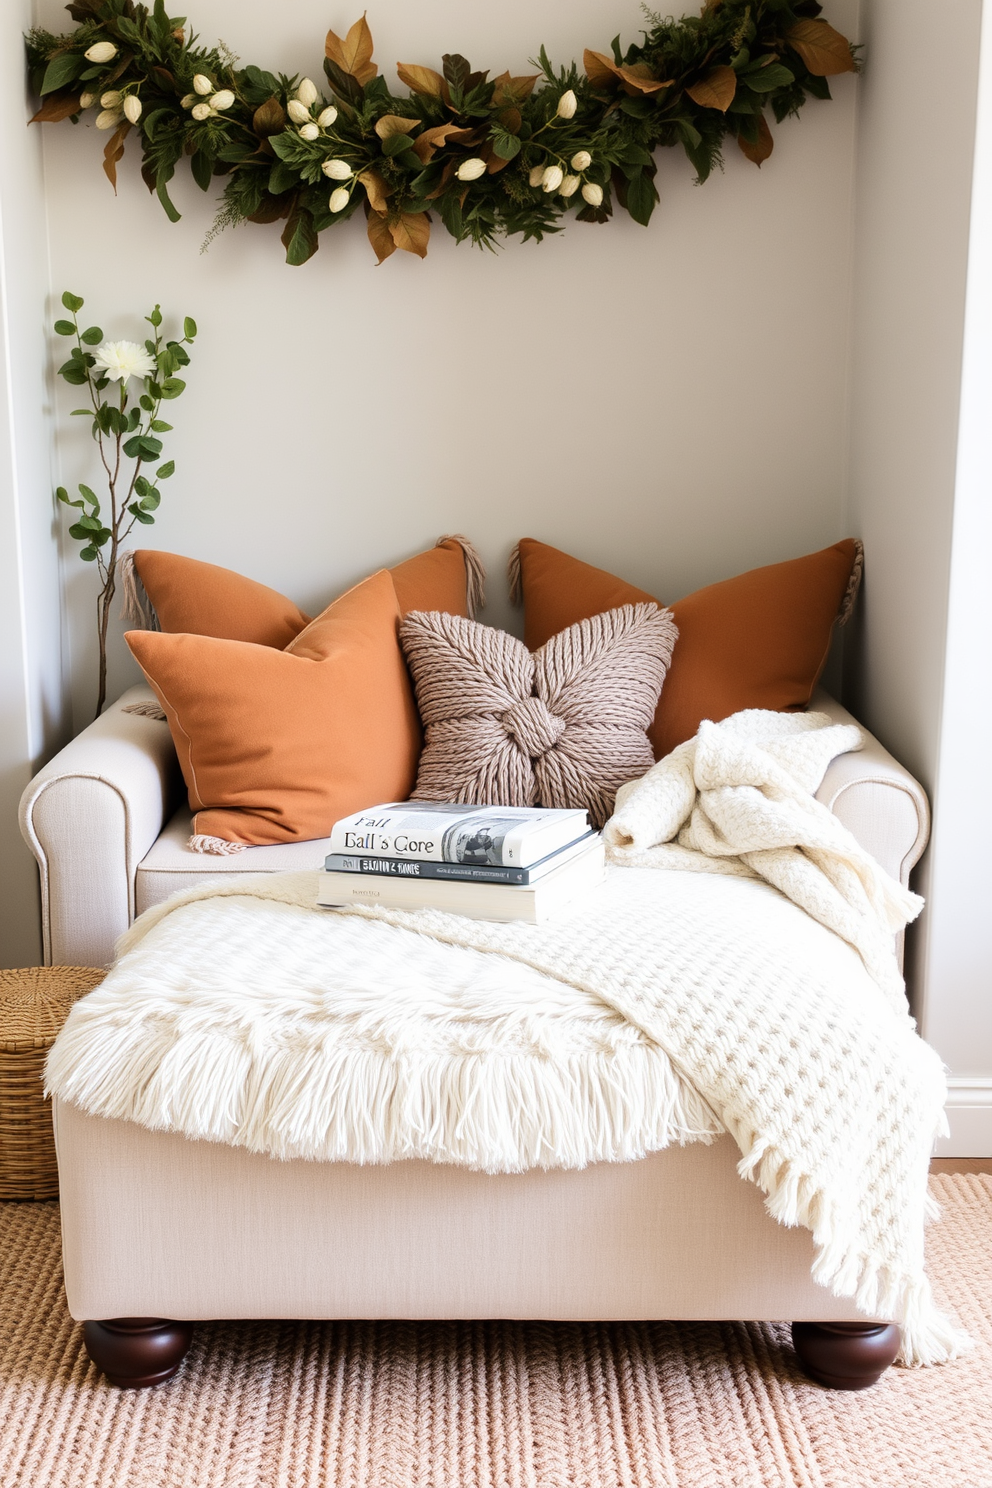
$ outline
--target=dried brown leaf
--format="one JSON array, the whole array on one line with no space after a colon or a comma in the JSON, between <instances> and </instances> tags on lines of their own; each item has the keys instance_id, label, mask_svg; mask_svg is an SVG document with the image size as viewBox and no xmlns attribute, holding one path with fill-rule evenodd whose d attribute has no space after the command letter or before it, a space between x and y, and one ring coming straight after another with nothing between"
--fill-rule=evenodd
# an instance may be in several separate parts
<instances>
[{"instance_id":1,"label":"dried brown leaf","mask_svg":"<svg viewBox=\"0 0 992 1488\"><path fill-rule=\"evenodd\" d=\"M373 168L367 168L359 174L358 179L365 187L370 205L374 212L384 213L389 210L388 197L393 191Z\"/></svg>"},{"instance_id":2,"label":"dried brown leaf","mask_svg":"<svg viewBox=\"0 0 992 1488\"><path fill-rule=\"evenodd\" d=\"M424 95L444 98L447 102L448 90L445 79L434 70L416 65L399 63L397 67L397 73L401 81L413 91Z\"/></svg>"},{"instance_id":3,"label":"dried brown leaf","mask_svg":"<svg viewBox=\"0 0 992 1488\"><path fill-rule=\"evenodd\" d=\"M39 122L58 122L80 110L79 92L72 89L62 89L45 96L38 110L29 121L30 123Z\"/></svg>"},{"instance_id":4,"label":"dried brown leaf","mask_svg":"<svg viewBox=\"0 0 992 1488\"><path fill-rule=\"evenodd\" d=\"M529 97L540 75L512 77L506 70L494 80L494 91L492 102L495 107L505 104L522 102Z\"/></svg>"},{"instance_id":5,"label":"dried brown leaf","mask_svg":"<svg viewBox=\"0 0 992 1488\"><path fill-rule=\"evenodd\" d=\"M737 87L737 75L732 67L725 65L720 65L711 69L705 77L692 86L686 88L686 94L701 107L716 109L725 113L735 96Z\"/></svg>"},{"instance_id":6,"label":"dried brown leaf","mask_svg":"<svg viewBox=\"0 0 992 1488\"><path fill-rule=\"evenodd\" d=\"M401 250L414 254L422 258L426 257L430 232L430 220L426 213L409 213L403 212L389 220L388 227L395 246Z\"/></svg>"},{"instance_id":7,"label":"dried brown leaf","mask_svg":"<svg viewBox=\"0 0 992 1488\"><path fill-rule=\"evenodd\" d=\"M738 135L738 144L745 156L759 167L772 153L774 146L774 141L770 128L763 113L759 116L758 127L758 140L753 143Z\"/></svg>"},{"instance_id":8,"label":"dried brown leaf","mask_svg":"<svg viewBox=\"0 0 992 1488\"><path fill-rule=\"evenodd\" d=\"M286 114L278 98L273 94L255 110L253 117L253 127L255 132L261 139L282 131L286 123Z\"/></svg>"},{"instance_id":9,"label":"dried brown leaf","mask_svg":"<svg viewBox=\"0 0 992 1488\"><path fill-rule=\"evenodd\" d=\"M619 70L612 60L603 54L586 49L583 58L584 67L588 78L593 87L604 88L611 88L617 85Z\"/></svg>"},{"instance_id":10,"label":"dried brown leaf","mask_svg":"<svg viewBox=\"0 0 992 1488\"><path fill-rule=\"evenodd\" d=\"M325 43L325 54L344 72L363 85L376 76L379 68L371 61L373 50L373 40L364 13L362 18L355 22L343 40L332 31L328 31Z\"/></svg>"},{"instance_id":11,"label":"dried brown leaf","mask_svg":"<svg viewBox=\"0 0 992 1488\"><path fill-rule=\"evenodd\" d=\"M636 63L630 66L620 66L615 69L617 76L626 83L628 92L632 89L643 94L650 94L672 85L670 80L658 80L646 63Z\"/></svg>"},{"instance_id":12,"label":"dried brown leaf","mask_svg":"<svg viewBox=\"0 0 992 1488\"><path fill-rule=\"evenodd\" d=\"M368 216L367 231L369 240L376 254L379 265L383 262L397 249L391 233L385 215L372 211Z\"/></svg>"},{"instance_id":13,"label":"dried brown leaf","mask_svg":"<svg viewBox=\"0 0 992 1488\"><path fill-rule=\"evenodd\" d=\"M375 131L381 140L385 140L399 133L408 134L419 125L420 121L391 114L380 116L375 125Z\"/></svg>"},{"instance_id":14,"label":"dried brown leaf","mask_svg":"<svg viewBox=\"0 0 992 1488\"><path fill-rule=\"evenodd\" d=\"M472 132L451 124L445 124L424 130L412 143L412 150L424 164L429 162L438 148L442 147L450 138L456 142L464 141Z\"/></svg>"},{"instance_id":15,"label":"dried brown leaf","mask_svg":"<svg viewBox=\"0 0 992 1488\"><path fill-rule=\"evenodd\" d=\"M829 76L856 71L856 64L849 41L825 21L816 19L802 19L797 22L785 33L785 37L791 47L798 53L809 72L818 76Z\"/></svg>"},{"instance_id":16,"label":"dried brown leaf","mask_svg":"<svg viewBox=\"0 0 992 1488\"><path fill-rule=\"evenodd\" d=\"M116 166L124 154L124 141L132 126L126 119L118 127L108 141L104 151L103 169L116 194L117 182Z\"/></svg>"}]
</instances>

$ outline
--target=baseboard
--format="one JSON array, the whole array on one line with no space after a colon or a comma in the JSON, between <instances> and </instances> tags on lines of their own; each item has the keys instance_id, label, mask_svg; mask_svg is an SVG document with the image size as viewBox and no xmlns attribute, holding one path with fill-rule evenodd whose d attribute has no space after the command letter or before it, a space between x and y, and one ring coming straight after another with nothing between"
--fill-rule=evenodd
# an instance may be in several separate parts
<instances>
[{"instance_id":1,"label":"baseboard","mask_svg":"<svg viewBox=\"0 0 992 1488\"><path fill-rule=\"evenodd\" d=\"M933 1154L938 1157L983 1158L992 1157L992 1076L949 1076L948 1081L948 1097L946 1110L950 1132L948 1137L937 1140Z\"/></svg>"}]
</instances>

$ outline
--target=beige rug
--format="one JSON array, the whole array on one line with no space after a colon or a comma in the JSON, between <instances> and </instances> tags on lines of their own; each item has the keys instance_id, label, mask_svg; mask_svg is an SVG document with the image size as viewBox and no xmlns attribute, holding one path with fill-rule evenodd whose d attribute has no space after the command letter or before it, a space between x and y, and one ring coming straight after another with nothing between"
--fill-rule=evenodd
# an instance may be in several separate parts
<instances>
[{"instance_id":1,"label":"beige rug","mask_svg":"<svg viewBox=\"0 0 992 1488\"><path fill-rule=\"evenodd\" d=\"M794 1365L786 1326L727 1324L552 1325L536 1324L344 1324L252 1323L202 1325L180 1377L156 1391L121 1392L106 1384L84 1357L79 1329L65 1312L61 1291L56 1204L0 1205L0 1480L3 1488L268 1488L617 1488L946 1488L992 1488L992 1176L941 1176L932 1180L945 1217L930 1233L930 1269L937 1291L977 1339L977 1350L961 1363L926 1371L891 1370L874 1391L844 1396L807 1382Z\"/></svg>"}]
</instances>

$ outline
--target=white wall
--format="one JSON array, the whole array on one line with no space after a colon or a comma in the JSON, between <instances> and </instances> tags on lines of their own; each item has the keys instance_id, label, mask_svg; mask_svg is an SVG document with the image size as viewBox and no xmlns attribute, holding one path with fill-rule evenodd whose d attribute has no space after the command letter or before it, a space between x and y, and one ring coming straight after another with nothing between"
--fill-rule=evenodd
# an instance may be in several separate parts
<instances>
[{"instance_id":1,"label":"white wall","mask_svg":"<svg viewBox=\"0 0 992 1488\"><path fill-rule=\"evenodd\" d=\"M862 87L859 129L850 523L863 535L868 556L858 664L850 668L852 706L926 784L934 805L934 834L919 885L930 901L913 948L915 1004L923 1030L951 1067L951 1138L944 1150L955 1155L992 1155L992 919L992 876L984 846L992 828L992 810L982 796L992 700L988 682L988 658L992 636L988 556L992 549L990 408L992 337L992 38L986 24L981 53L982 0L867 0L864 31L869 61ZM941 98L939 129L907 131L907 99ZM955 37L953 47L935 48L936 35Z\"/></svg>"},{"instance_id":2,"label":"white wall","mask_svg":"<svg viewBox=\"0 0 992 1488\"><path fill-rule=\"evenodd\" d=\"M40 138L24 126L28 111L21 34L30 23L29 0L0 6L0 239L0 633L5 641L0 649L0 966L36 965L41 958L36 867L17 830L16 804L35 767L59 740L64 714L61 674L58 556L53 524L50 458L51 423L46 388L46 347L47 241Z\"/></svg>"},{"instance_id":3,"label":"white wall","mask_svg":"<svg viewBox=\"0 0 992 1488\"><path fill-rule=\"evenodd\" d=\"M660 163L661 205L649 230L622 219L600 229L577 224L541 246L512 244L496 256L457 246L438 228L425 263L399 254L377 269L359 221L326 238L317 257L301 269L284 266L277 227L245 226L199 253L214 207L187 179L173 191L184 220L172 227L138 178L136 151L124 159L116 201L100 171L101 137L90 127L46 126L45 151L54 289L73 288L108 333L139 335L141 313L157 299L174 316L193 314L202 331L169 446L179 466L148 542L231 566L274 585L312 609L376 566L416 551L443 531L464 530L479 544L491 570L490 620L510 624L503 570L511 544L525 533L559 544L669 598L749 566L808 551L843 536L855 81L843 76L832 104L815 103L776 131L776 151L760 173L733 149L724 172L697 190L686 162L669 151ZM416 7L380 0L368 14L384 71L398 60L436 62L444 50L462 50L477 65L522 70L544 40L553 58L570 59L642 24L636 5L604 10L602 0L509 0L503 7L437 0ZM324 32L355 17L312 0L275 12L256 0L199 0L189 19L205 39L220 37L247 61L321 77ZM93 705L92 574L68 557L72 683L78 722ZM63 480L85 479L92 466L84 429L60 441ZM857 0L831 0L830 17L850 32L857 28ZM57 0L43 0L41 19L61 26ZM118 653L112 687L132 675Z\"/></svg>"}]
</instances>

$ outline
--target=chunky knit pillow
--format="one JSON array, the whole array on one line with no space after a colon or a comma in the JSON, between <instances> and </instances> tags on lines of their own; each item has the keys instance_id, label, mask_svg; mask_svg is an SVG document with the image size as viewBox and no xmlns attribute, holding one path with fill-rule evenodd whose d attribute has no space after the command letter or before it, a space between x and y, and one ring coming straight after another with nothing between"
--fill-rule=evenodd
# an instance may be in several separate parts
<instances>
[{"instance_id":1,"label":"chunky knit pillow","mask_svg":"<svg viewBox=\"0 0 992 1488\"><path fill-rule=\"evenodd\" d=\"M413 798L471 804L586 808L595 827L604 825L620 784L643 775L655 761L646 730L652 721L678 632L670 615L653 603L629 604L571 625L532 654L520 640L496 629L443 612L413 612L401 624L400 638L414 681L426 737Z\"/></svg>"}]
</instances>

